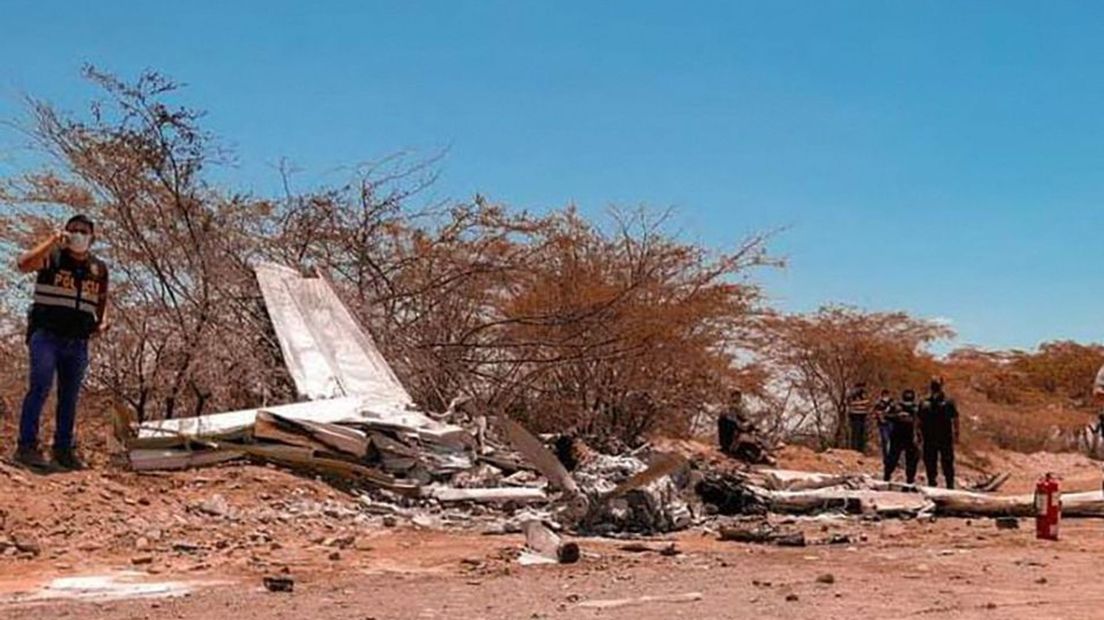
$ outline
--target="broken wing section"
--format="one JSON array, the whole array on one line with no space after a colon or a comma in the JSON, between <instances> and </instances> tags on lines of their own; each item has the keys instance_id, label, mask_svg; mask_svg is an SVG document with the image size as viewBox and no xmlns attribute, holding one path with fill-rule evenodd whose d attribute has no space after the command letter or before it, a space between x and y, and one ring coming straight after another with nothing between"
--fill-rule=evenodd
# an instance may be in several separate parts
<instances>
[{"instance_id":1,"label":"broken wing section","mask_svg":"<svg viewBox=\"0 0 1104 620\"><path fill-rule=\"evenodd\" d=\"M369 335L362 329L325 279L321 278L303 278L294 270L271 263L262 263L255 268L256 275L287 366L300 395L312 401L347 396L361 398L380 408L402 409L413 405L413 400L397 378Z\"/></svg>"}]
</instances>

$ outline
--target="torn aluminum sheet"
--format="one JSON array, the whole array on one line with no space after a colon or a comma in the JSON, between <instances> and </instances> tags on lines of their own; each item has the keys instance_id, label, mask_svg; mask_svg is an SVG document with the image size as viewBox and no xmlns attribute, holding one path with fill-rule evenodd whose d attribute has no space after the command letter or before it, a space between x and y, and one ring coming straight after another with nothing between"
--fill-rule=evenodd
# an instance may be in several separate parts
<instances>
[{"instance_id":1,"label":"torn aluminum sheet","mask_svg":"<svg viewBox=\"0 0 1104 620\"><path fill-rule=\"evenodd\" d=\"M667 532L687 528L694 520L694 514L683 495L684 476L671 473L620 494L613 494L619 485L650 468L640 459L633 456L615 456L594 454L580 464L573 474L579 486L588 496L606 498L594 503L583 528L598 534L612 534L616 532Z\"/></svg>"},{"instance_id":2,"label":"torn aluminum sheet","mask_svg":"<svg viewBox=\"0 0 1104 620\"><path fill-rule=\"evenodd\" d=\"M258 412L266 411L288 419L324 423L344 423L358 426L387 428L410 434L420 439L446 444L469 445L474 440L463 428L438 422L417 411L374 408L371 400L357 397L346 397L334 399L243 410L202 416L147 422L138 426L137 444L166 444L181 443L187 440L220 438L248 432L253 426Z\"/></svg>"},{"instance_id":3,"label":"torn aluminum sheet","mask_svg":"<svg viewBox=\"0 0 1104 620\"><path fill-rule=\"evenodd\" d=\"M399 381L371 338L360 326L324 278L303 278L295 270L271 263L261 263L254 269L287 366L300 394L313 400L347 396L369 397L381 404L386 403L401 409L413 404L412 398Z\"/></svg>"},{"instance_id":4,"label":"torn aluminum sheet","mask_svg":"<svg viewBox=\"0 0 1104 620\"><path fill-rule=\"evenodd\" d=\"M448 487L430 487L423 492L428 496L444 503L454 502L502 503L506 502L525 503L542 503L547 502L549 498L542 490L523 487L475 488L468 489Z\"/></svg>"},{"instance_id":5,"label":"torn aluminum sheet","mask_svg":"<svg viewBox=\"0 0 1104 620\"><path fill-rule=\"evenodd\" d=\"M131 467L135 471L185 469L206 466L243 458L246 454L239 450L227 449L215 450L151 449L135 449L126 454Z\"/></svg>"}]
</instances>

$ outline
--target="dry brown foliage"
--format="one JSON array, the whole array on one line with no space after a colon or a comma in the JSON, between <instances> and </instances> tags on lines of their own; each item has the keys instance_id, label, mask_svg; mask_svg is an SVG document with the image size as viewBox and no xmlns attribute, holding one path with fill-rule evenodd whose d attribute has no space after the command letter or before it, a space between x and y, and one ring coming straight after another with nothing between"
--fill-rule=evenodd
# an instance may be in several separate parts
<instances>
[{"instance_id":1,"label":"dry brown foliage","mask_svg":"<svg viewBox=\"0 0 1104 620\"><path fill-rule=\"evenodd\" d=\"M1044 343L1035 351L986 351L973 348L958 349L950 354L944 364L945 371L961 386L976 395L972 409L976 414L976 432L985 440L998 447L1021 451L1032 451L1073 447L1072 435L1083 429L1094 413L1091 397L1091 388L1096 372L1104 362L1104 346L1061 341Z\"/></svg>"},{"instance_id":2,"label":"dry brown foliage","mask_svg":"<svg viewBox=\"0 0 1104 620\"><path fill-rule=\"evenodd\" d=\"M745 278L750 269L769 263L761 236L752 237L730 253L713 253L665 231L666 218L644 212L614 213L611 227L597 226L570 208L539 216L513 212L478 197L468 204L421 204L421 192L433 181L433 164L397 157L358 169L348 184L295 193L286 174L284 196L271 198L242 195L211 182L208 173L224 156L201 126L202 113L170 103L178 86L160 74L147 73L131 84L90 67L85 73L105 94L84 117L63 114L46 102L31 100L27 133L49 162L39 171L3 180L1 222L9 258L75 210L87 213L98 222L98 251L113 267L112 333L96 342L91 384L129 403L141 419L201 414L294 399L249 266L255 259L273 260L330 277L422 406L442 411L457 396L471 397L484 412L513 414L544 430L573 428L596 437L633 441L653 429L681 433L704 404L718 401L728 387L751 376L736 352L748 344L752 318L759 310L759 290ZM3 307L14 334L26 297L12 281L3 282Z\"/></svg>"},{"instance_id":3,"label":"dry brown foliage","mask_svg":"<svg viewBox=\"0 0 1104 620\"><path fill-rule=\"evenodd\" d=\"M873 399L884 386L898 396L901 390L912 387L920 395L929 378L938 371L938 365L925 347L938 339L951 337L952 331L944 325L911 317L904 313L866 312L846 306L826 306L811 314L773 315L764 318L760 352L776 372L779 384L775 387L794 395L799 403L796 412L778 412L790 416L789 427L796 434L809 433L821 447L842 446L846 426L847 396L856 382L865 382Z\"/></svg>"}]
</instances>

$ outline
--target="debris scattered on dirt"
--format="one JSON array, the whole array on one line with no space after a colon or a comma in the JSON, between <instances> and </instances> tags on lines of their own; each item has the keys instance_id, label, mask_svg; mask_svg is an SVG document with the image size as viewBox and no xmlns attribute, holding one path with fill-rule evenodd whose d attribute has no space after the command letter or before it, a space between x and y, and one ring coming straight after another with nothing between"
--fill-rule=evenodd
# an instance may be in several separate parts
<instances>
[{"instance_id":1,"label":"debris scattered on dirt","mask_svg":"<svg viewBox=\"0 0 1104 620\"><path fill-rule=\"evenodd\" d=\"M581 602L577 605L582 608L593 609L613 609L655 603L688 603L702 600L705 596L699 592L671 595L649 595L632 598L591 600Z\"/></svg>"},{"instance_id":2,"label":"debris scattered on dirt","mask_svg":"<svg viewBox=\"0 0 1104 620\"><path fill-rule=\"evenodd\" d=\"M802 547L806 546L805 534L800 531L781 531L765 522L750 528L738 526L724 526L720 529L719 540L733 542L768 544L786 547Z\"/></svg>"}]
</instances>

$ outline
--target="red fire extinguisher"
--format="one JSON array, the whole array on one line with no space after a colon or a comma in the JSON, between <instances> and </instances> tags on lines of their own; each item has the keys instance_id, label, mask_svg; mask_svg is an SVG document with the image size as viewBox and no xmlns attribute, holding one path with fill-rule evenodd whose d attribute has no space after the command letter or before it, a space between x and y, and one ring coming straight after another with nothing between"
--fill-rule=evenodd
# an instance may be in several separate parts
<instances>
[{"instance_id":1,"label":"red fire extinguisher","mask_svg":"<svg viewBox=\"0 0 1104 620\"><path fill-rule=\"evenodd\" d=\"M1059 526L1061 515L1061 497L1058 479L1048 472L1044 477L1037 481L1034 498L1036 517L1036 538L1044 540L1058 540Z\"/></svg>"}]
</instances>

